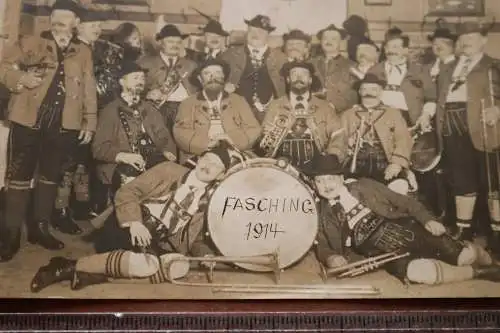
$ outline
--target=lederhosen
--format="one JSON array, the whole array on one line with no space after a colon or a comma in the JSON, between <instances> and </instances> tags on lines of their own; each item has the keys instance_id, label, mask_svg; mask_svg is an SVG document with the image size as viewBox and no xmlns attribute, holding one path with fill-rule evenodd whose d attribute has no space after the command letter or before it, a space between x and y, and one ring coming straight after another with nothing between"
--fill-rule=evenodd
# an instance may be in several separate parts
<instances>
[{"instance_id":1,"label":"lederhosen","mask_svg":"<svg viewBox=\"0 0 500 333\"><path fill-rule=\"evenodd\" d=\"M261 125L266 114L265 110L259 110L256 105L256 102L260 102L264 106L268 104L271 100L277 96L274 85L268 70L266 62L269 55L269 49L265 52L261 61L259 62L253 61L249 49L245 48L247 61L237 88L235 92L240 95L243 96L251 107L255 117Z\"/></svg>"},{"instance_id":2,"label":"lederhosen","mask_svg":"<svg viewBox=\"0 0 500 333\"><path fill-rule=\"evenodd\" d=\"M450 174L450 184L454 195L465 195L474 193L478 193L483 189L488 189L488 176L485 156L485 152L479 151L473 146L472 140L469 131L467 116L467 102L453 102L445 104L444 123L442 132L444 149L445 162L447 165L447 169ZM498 179L495 153L488 153L492 191L498 190ZM464 83L457 82L453 85L459 85ZM459 89L453 86L451 89Z\"/></svg>"},{"instance_id":3,"label":"lederhosen","mask_svg":"<svg viewBox=\"0 0 500 333\"><path fill-rule=\"evenodd\" d=\"M403 281L406 277L408 264L414 259L423 258L440 260L452 265L457 265L457 260L463 248L461 244L447 235L439 236L434 236L425 229L422 224L412 218L388 219L377 214L359 202L355 207L345 214L342 228L347 236L345 245L352 248L357 253L366 257L370 257L395 251L401 254L409 252L409 256L386 264L382 267L388 272Z\"/></svg>"},{"instance_id":4,"label":"lederhosen","mask_svg":"<svg viewBox=\"0 0 500 333\"><path fill-rule=\"evenodd\" d=\"M293 124L288 133L282 141L279 149L278 150L277 156L281 156L289 158L291 164L300 170L316 156L319 152L318 148L314 139L313 134L307 123L308 116L308 110L293 110L295 118L294 124Z\"/></svg>"}]
</instances>

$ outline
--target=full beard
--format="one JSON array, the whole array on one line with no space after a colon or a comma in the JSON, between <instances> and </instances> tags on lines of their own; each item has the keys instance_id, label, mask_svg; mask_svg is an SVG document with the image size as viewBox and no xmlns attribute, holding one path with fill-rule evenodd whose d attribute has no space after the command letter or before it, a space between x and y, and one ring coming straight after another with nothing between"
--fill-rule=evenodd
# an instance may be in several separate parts
<instances>
[{"instance_id":1,"label":"full beard","mask_svg":"<svg viewBox=\"0 0 500 333\"><path fill-rule=\"evenodd\" d=\"M297 86L293 82L290 87L290 91L297 95L301 95L309 91L310 90L310 86L304 84L304 85Z\"/></svg>"}]
</instances>

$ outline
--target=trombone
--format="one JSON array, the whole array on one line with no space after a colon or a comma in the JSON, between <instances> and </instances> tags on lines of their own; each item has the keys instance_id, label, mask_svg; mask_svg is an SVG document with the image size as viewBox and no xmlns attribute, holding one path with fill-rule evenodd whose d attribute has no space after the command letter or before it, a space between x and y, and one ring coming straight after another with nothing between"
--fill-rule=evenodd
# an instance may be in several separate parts
<instances>
[{"instance_id":1,"label":"trombone","mask_svg":"<svg viewBox=\"0 0 500 333\"><path fill-rule=\"evenodd\" d=\"M290 284L279 284L281 270L278 253L274 252L268 254L252 256L227 256L205 257L189 257L178 254L163 262L166 277L168 281L175 285L194 287L211 287L212 292L217 293L271 294L300 294L330 296L341 295L349 295L372 296L378 295L380 291L372 286L368 285L336 285L314 284L310 285ZM275 284L246 284L224 283L213 283L213 275L214 265L209 266L208 282L193 282L179 281L178 279L187 275L189 271L189 264L193 262L220 263L244 263L256 265L269 268L273 272ZM176 273L175 266L179 264L182 265L178 271Z\"/></svg>"},{"instance_id":2,"label":"trombone","mask_svg":"<svg viewBox=\"0 0 500 333\"><path fill-rule=\"evenodd\" d=\"M396 251L387 253L365 259L357 261L356 262L338 267L328 269L321 265L321 275L323 280L326 281L329 277L333 276L339 279L350 277L355 277L374 270L378 268L387 263L409 256L411 254L408 252L399 255Z\"/></svg>"}]
</instances>

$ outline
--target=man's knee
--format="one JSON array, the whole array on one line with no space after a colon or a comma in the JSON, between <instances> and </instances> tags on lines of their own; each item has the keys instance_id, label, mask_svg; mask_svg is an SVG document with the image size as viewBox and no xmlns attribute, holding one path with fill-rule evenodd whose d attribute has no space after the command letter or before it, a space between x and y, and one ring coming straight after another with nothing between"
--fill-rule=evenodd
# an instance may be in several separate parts
<instances>
[{"instance_id":1,"label":"man's knee","mask_svg":"<svg viewBox=\"0 0 500 333\"><path fill-rule=\"evenodd\" d=\"M440 284L443 282L443 278L442 271L439 261L432 259L414 259L408 264L407 271L407 278L412 282L431 285Z\"/></svg>"},{"instance_id":2,"label":"man's knee","mask_svg":"<svg viewBox=\"0 0 500 333\"><path fill-rule=\"evenodd\" d=\"M135 278L145 278L150 276L154 274L158 271L159 267L159 261L157 257L151 254L135 253L130 252L129 272L129 276Z\"/></svg>"}]
</instances>

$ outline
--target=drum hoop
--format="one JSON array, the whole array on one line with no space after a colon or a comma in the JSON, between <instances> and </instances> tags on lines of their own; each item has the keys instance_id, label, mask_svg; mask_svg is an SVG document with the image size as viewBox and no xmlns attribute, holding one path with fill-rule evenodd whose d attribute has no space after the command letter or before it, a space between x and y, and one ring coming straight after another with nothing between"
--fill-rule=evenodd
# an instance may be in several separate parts
<instances>
[{"instance_id":1,"label":"drum hoop","mask_svg":"<svg viewBox=\"0 0 500 333\"><path fill-rule=\"evenodd\" d=\"M269 167L282 171L291 176L300 183L303 188L309 193L313 202L316 213L316 223L314 223L313 240L308 249L302 254L284 267L280 268L286 268L296 264L307 255L315 243L319 232L320 214L317 202L317 197L315 193L306 182L291 173L288 168L298 172L293 166L289 165L285 168L283 168L277 165L278 160L270 158L256 158L251 160L236 165L230 168L217 187L213 191L210 196L207 208L208 208L205 212L206 229L207 235L211 238L213 243L220 254L225 255L217 245L213 239L210 226L211 224L208 217L212 201L212 197L223 183L228 178L238 173L238 172L246 170L251 167L260 167L268 165L258 165L259 162L269 163ZM235 263L235 265L245 269L249 266L244 264L241 265Z\"/></svg>"}]
</instances>

